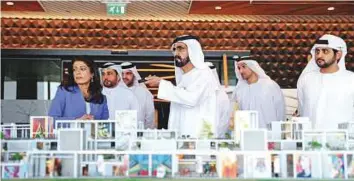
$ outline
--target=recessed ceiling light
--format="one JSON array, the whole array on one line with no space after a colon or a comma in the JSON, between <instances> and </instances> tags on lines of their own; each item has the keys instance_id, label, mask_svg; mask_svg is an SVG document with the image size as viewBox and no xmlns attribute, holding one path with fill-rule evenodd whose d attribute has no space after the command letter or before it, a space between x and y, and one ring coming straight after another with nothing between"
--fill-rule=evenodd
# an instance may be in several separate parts
<instances>
[{"instance_id":1,"label":"recessed ceiling light","mask_svg":"<svg viewBox=\"0 0 354 181\"><path fill-rule=\"evenodd\" d=\"M223 8L220 6L215 6L215 10L221 10Z\"/></svg>"},{"instance_id":2,"label":"recessed ceiling light","mask_svg":"<svg viewBox=\"0 0 354 181\"><path fill-rule=\"evenodd\" d=\"M332 11L336 8L334 7L328 7L327 9L328 11Z\"/></svg>"},{"instance_id":3,"label":"recessed ceiling light","mask_svg":"<svg viewBox=\"0 0 354 181\"><path fill-rule=\"evenodd\" d=\"M9 1L5 3L9 6L13 6L14 4L14 2L11 2Z\"/></svg>"}]
</instances>

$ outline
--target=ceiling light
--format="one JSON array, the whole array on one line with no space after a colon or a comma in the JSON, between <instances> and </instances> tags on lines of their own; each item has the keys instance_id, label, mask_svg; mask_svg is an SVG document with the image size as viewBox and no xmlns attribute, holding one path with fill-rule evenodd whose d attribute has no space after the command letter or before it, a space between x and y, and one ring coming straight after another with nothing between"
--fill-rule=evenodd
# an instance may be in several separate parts
<instances>
[{"instance_id":1,"label":"ceiling light","mask_svg":"<svg viewBox=\"0 0 354 181\"><path fill-rule=\"evenodd\" d=\"M327 9L328 11L332 11L336 8L334 7L328 7Z\"/></svg>"},{"instance_id":2,"label":"ceiling light","mask_svg":"<svg viewBox=\"0 0 354 181\"><path fill-rule=\"evenodd\" d=\"M223 8L220 6L215 6L215 10L221 10Z\"/></svg>"},{"instance_id":3,"label":"ceiling light","mask_svg":"<svg viewBox=\"0 0 354 181\"><path fill-rule=\"evenodd\" d=\"M14 2L9 1L5 3L9 6L13 6L14 4Z\"/></svg>"}]
</instances>

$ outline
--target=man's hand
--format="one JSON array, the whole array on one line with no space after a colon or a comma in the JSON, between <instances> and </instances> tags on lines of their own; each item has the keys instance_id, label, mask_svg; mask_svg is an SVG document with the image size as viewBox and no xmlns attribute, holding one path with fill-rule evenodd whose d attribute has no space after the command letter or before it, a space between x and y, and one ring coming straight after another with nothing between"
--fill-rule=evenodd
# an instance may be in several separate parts
<instances>
[{"instance_id":1,"label":"man's hand","mask_svg":"<svg viewBox=\"0 0 354 181\"><path fill-rule=\"evenodd\" d=\"M76 119L79 120L93 120L94 119L93 115L87 114L85 114L81 117Z\"/></svg>"},{"instance_id":2,"label":"man's hand","mask_svg":"<svg viewBox=\"0 0 354 181\"><path fill-rule=\"evenodd\" d=\"M234 117L231 117L229 121L229 129L234 130Z\"/></svg>"},{"instance_id":3,"label":"man's hand","mask_svg":"<svg viewBox=\"0 0 354 181\"><path fill-rule=\"evenodd\" d=\"M161 79L162 79L162 78L155 76L150 76L145 78L147 81L144 83L150 87L158 87Z\"/></svg>"}]
</instances>

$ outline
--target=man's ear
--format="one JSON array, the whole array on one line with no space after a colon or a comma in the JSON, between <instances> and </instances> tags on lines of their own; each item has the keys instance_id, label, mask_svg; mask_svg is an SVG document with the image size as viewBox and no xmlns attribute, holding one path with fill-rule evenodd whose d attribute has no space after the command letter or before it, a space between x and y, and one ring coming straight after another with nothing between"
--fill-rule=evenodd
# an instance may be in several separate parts
<instances>
[{"instance_id":1,"label":"man's ear","mask_svg":"<svg viewBox=\"0 0 354 181\"><path fill-rule=\"evenodd\" d=\"M307 59L308 62L311 61L312 57L312 54L308 54Z\"/></svg>"},{"instance_id":2,"label":"man's ear","mask_svg":"<svg viewBox=\"0 0 354 181\"><path fill-rule=\"evenodd\" d=\"M336 62L339 62L341 57L342 57L342 51L338 51L336 54L336 60L339 60Z\"/></svg>"}]
</instances>

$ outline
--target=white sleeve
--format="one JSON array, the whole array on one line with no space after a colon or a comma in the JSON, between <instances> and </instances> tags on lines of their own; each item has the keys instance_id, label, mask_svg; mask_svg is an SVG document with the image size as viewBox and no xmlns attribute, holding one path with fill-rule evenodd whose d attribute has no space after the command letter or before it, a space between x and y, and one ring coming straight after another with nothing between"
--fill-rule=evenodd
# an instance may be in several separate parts
<instances>
[{"instance_id":1,"label":"white sleeve","mask_svg":"<svg viewBox=\"0 0 354 181\"><path fill-rule=\"evenodd\" d=\"M303 85L303 79L305 78L301 77L300 77L297 83L297 90L298 106L298 113L301 117L304 113L304 101L303 103L304 98Z\"/></svg>"},{"instance_id":2,"label":"white sleeve","mask_svg":"<svg viewBox=\"0 0 354 181\"><path fill-rule=\"evenodd\" d=\"M226 134L229 128L230 114L230 100L228 98L226 93L225 101L223 101L223 105L218 105L219 108L222 108L220 114L221 116L218 125L218 133L219 133L218 137L221 138L225 138L225 132Z\"/></svg>"},{"instance_id":3,"label":"white sleeve","mask_svg":"<svg viewBox=\"0 0 354 181\"><path fill-rule=\"evenodd\" d=\"M208 84L209 83L205 82L199 85L199 87L194 90L186 90L182 88L174 86L171 82L165 80L161 80L159 85L158 94L158 98L170 101L181 105L187 107L192 107L196 106L204 91L205 91Z\"/></svg>"},{"instance_id":4,"label":"white sleeve","mask_svg":"<svg viewBox=\"0 0 354 181\"><path fill-rule=\"evenodd\" d=\"M234 113L236 104L238 104L240 110L240 108L241 104L238 102L237 101L238 94L237 87L233 90L232 95L229 102L229 108L228 112L229 114L229 118L233 118L234 117Z\"/></svg>"},{"instance_id":5,"label":"white sleeve","mask_svg":"<svg viewBox=\"0 0 354 181\"><path fill-rule=\"evenodd\" d=\"M275 90L274 91L275 94L273 98L274 100L274 104L276 108L276 116L277 120L275 121L286 121L286 109L284 96L282 91L280 87L276 84Z\"/></svg>"},{"instance_id":6,"label":"white sleeve","mask_svg":"<svg viewBox=\"0 0 354 181\"><path fill-rule=\"evenodd\" d=\"M132 93L131 95L132 99L131 97L130 108L131 110L135 110L139 111L139 103L137 97Z\"/></svg>"},{"instance_id":7,"label":"white sleeve","mask_svg":"<svg viewBox=\"0 0 354 181\"><path fill-rule=\"evenodd\" d=\"M352 110L352 120L354 120L354 86L352 86L352 100L353 98L352 103L352 107L353 105ZM352 74L352 84L350 85L354 85L354 74Z\"/></svg>"},{"instance_id":8,"label":"white sleeve","mask_svg":"<svg viewBox=\"0 0 354 181\"><path fill-rule=\"evenodd\" d=\"M146 103L145 108L145 125L145 129L149 128L152 129L156 128L156 126L154 122L155 112L153 96L150 91L147 90L147 93L145 103Z\"/></svg>"}]
</instances>

